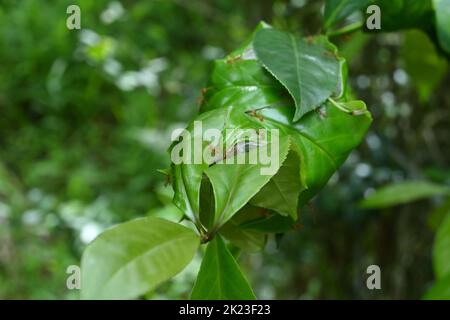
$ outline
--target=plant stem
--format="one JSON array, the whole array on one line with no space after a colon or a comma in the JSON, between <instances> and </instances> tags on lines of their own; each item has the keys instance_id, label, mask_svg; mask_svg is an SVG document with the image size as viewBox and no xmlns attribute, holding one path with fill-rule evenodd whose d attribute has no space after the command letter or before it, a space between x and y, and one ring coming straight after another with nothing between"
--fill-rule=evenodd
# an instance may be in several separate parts
<instances>
[{"instance_id":1,"label":"plant stem","mask_svg":"<svg viewBox=\"0 0 450 320\"><path fill-rule=\"evenodd\" d=\"M340 29L333 31L327 33L326 35L329 37L334 37L346 35L350 34L359 30L363 27L363 22L356 22L351 24L350 24Z\"/></svg>"},{"instance_id":2,"label":"plant stem","mask_svg":"<svg viewBox=\"0 0 450 320\"><path fill-rule=\"evenodd\" d=\"M198 231L199 234L201 239L203 244L203 238L204 240L207 236L207 231L204 226L203 226L199 220L196 220L194 223L195 226Z\"/></svg>"},{"instance_id":3,"label":"plant stem","mask_svg":"<svg viewBox=\"0 0 450 320\"><path fill-rule=\"evenodd\" d=\"M330 96L327 100L337 108L342 111L347 113L351 113L350 111L346 109L341 105L333 99Z\"/></svg>"},{"instance_id":4,"label":"plant stem","mask_svg":"<svg viewBox=\"0 0 450 320\"><path fill-rule=\"evenodd\" d=\"M205 233L201 236L201 243L204 244L212 240L218 231L219 230L219 226L217 225L214 227L209 231Z\"/></svg>"}]
</instances>

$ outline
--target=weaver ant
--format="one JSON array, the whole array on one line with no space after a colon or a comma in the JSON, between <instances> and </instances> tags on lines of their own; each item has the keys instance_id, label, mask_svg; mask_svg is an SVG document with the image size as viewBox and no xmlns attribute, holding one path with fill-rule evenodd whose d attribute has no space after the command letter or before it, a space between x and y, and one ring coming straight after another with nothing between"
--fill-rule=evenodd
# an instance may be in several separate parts
<instances>
[{"instance_id":1,"label":"weaver ant","mask_svg":"<svg viewBox=\"0 0 450 320\"><path fill-rule=\"evenodd\" d=\"M258 111L256 110L250 110L246 112L249 114L249 115L258 119L261 121L264 121L264 117L256 112Z\"/></svg>"},{"instance_id":2,"label":"weaver ant","mask_svg":"<svg viewBox=\"0 0 450 320\"><path fill-rule=\"evenodd\" d=\"M232 64L237 61L240 60L241 60L242 56L240 54L234 57L228 57L226 61L227 64Z\"/></svg>"}]
</instances>

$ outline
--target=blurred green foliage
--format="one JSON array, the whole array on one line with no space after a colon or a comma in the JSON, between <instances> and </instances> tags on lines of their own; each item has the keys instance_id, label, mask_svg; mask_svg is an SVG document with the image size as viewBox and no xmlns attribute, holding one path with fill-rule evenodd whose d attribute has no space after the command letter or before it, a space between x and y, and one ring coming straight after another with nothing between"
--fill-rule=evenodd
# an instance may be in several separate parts
<instances>
[{"instance_id":1,"label":"blurred green foliage","mask_svg":"<svg viewBox=\"0 0 450 320\"><path fill-rule=\"evenodd\" d=\"M0 298L78 299L78 292L66 289L66 267L77 263L85 244L108 226L137 216L160 215L170 201L171 193L157 169L167 167L169 158L165 151L173 128L183 126L197 114L200 91L209 75L212 60L221 57L242 42L261 19L279 28L305 35L318 34L322 24L323 1L314 0L266 1L162 1L85 1L2 0L0 10ZM441 196L391 208L364 210L356 204L381 185L408 180L425 180L440 184L450 184L450 102L448 62L438 55L431 42L419 31L375 35L359 33L334 40L349 62L351 95L365 100L375 119L365 141L307 209L303 210L299 230L291 232L280 241L270 239L264 254L241 255L240 259L248 275L259 298L420 298L433 283L432 250L434 231L426 221L447 204ZM181 275L144 298L187 298L199 265L198 258ZM366 267L372 264L380 265L382 273L382 291L371 291L366 288ZM66 29L66 7L74 2L81 7L81 30Z\"/></svg>"}]
</instances>

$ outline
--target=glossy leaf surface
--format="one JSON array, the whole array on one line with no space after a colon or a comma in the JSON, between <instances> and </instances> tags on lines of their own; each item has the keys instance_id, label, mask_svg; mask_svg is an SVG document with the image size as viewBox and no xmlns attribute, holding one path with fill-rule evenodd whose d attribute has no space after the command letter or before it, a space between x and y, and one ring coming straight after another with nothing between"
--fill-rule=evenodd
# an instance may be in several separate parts
<instances>
[{"instance_id":1,"label":"glossy leaf surface","mask_svg":"<svg viewBox=\"0 0 450 320\"><path fill-rule=\"evenodd\" d=\"M82 287L81 296L85 299L131 299L146 293L182 270L192 259L199 245L199 238L194 231L178 224L157 218L141 218L117 225L104 232L89 245L83 254L81 266L82 272Z\"/></svg>"},{"instance_id":2,"label":"glossy leaf surface","mask_svg":"<svg viewBox=\"0 0 450 320\"><path fill-rule=\"evenodd\" d=\"M191 299L200 300L254 300L255 296L247 280L241 271L237 263L220 236L217 236L209 243L204 257L191 295Z\"/></svg>"},{"instance_id":3,"label":"glossy leaf surface","mask_svg":"<svg viewBox=\"0 0 450 320\"><path fill-rule=\"evenodd\" d=\"M324 25L325 29L328 29L340 21L354 13L356 11L364 8L368 6L373 0L327 0L325 3L324 15L325 21Z\"/></svg>"},{"instance_id":4,"label":"glossy leaf surface","mask_svg":"<svg viewBox=\"0 0 450 320\"><path fill-rule=\"evenodd\" d=\"M293 98L296 106L296 111L294 117L294 121L299 119L308 112L320 106L329 97L338 91L340 68L340 64L336 52L336 48L323 37L319 37L308 39L304 39L285 32L272 29L263 29L257 32L254 41L254 49L258 58L262 63L270 72L288 91Z\"/></svg>"}]
</instances>

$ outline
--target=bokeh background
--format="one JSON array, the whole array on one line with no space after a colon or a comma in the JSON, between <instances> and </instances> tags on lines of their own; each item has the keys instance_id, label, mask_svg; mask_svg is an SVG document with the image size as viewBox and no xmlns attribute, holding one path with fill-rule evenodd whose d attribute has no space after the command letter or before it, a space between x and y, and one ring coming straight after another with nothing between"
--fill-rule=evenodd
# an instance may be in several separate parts
<instances>
[{"instance_id":1,"label":"bokeh background","mask_svg":"<svg viewBox=\"0 0 450 320\"><path fill-rule=\"evenodd\" d=\"M214 59L221 57L241 44L260 20L302 35L312 35L321 32L323 0L250 1L215 0L75 1L2 0L0 6L0 299L78 299L78 291L66 288L66 267L78 264L83 249L97 234L110 225L136 217L170 215L173 209L170 203L171 191L157 169L167 167L170 159L166 151L172 129L184 125L196 115L201 89L208 77ZM450 209L450 201L437 197L381 210L363 210L357 203L379 186L404 180L421 179L443 184L450 184L450 105L448 62L436 53L433 43L420 31L409 30L397 33L355 34L334 40L349 63L352 94L366 102L375 119L366 139L313 202L302 210L301 227L289 233L278 243L272 239L263 253L241 255L240 261L259 299L409 299L422 297L434 280L431 255L435 230L444 211ZM196 259L184 272L144 298L175 299L188 297L200 260ZM366 286L366 267L372 264L380 265L383 289L370 291ZM66 7L77 3L81 8L81 30L66 29Z\"/></svg>"}]
</instances>

